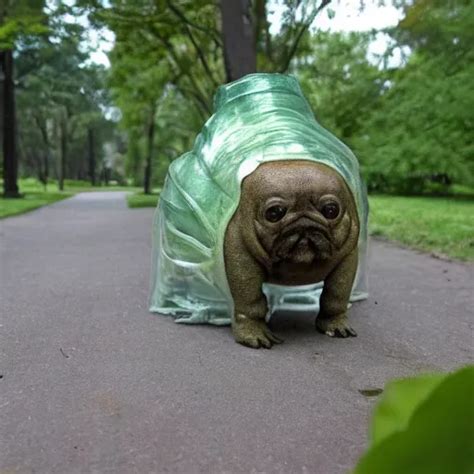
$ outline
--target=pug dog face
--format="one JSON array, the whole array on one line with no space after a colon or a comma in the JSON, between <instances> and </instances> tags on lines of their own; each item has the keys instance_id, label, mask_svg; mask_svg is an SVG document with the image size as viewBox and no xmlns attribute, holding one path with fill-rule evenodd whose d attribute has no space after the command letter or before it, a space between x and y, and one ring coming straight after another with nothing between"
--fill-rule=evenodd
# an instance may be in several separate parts
<instances>
[{"instance_id":1,"label":"pug dog face","mask_svg":"<svg viewBox=\"0 0 474 474\"><path fill-rule=\"evenodd\" d=\"M261 165L243 181L242 196L251 222L247 222L247 229L251 228L251 233L257 241L254 247L264 249L269 264L274 265L283 262L293 264L311 265L318 261L323 262L337 256L351 235L358 234L358 222L353 198L343 179L330 167L308 161L271 161Z\"/></svg>"}]
</instances>

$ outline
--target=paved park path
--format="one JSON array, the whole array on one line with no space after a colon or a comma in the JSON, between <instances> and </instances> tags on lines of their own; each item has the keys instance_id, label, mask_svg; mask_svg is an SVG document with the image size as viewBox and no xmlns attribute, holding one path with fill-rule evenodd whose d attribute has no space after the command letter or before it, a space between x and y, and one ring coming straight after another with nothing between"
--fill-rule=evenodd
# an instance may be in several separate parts
<instances>
[{"instance_id":1,"label":"paved park path","mask_svg":"<svg viewBox=\"0 0 474 474\"><path fill-rule=\"evenodd\" d=\"M0 221L1 246L0 395L0 473L8 473L284 473L343 473L353 466L366 446L369 416L377 398L361 395L360 390L383 387L388 379L436 369L452 369L472 360L473 266L447 262L377 241L371 247L371 299L352 307L352 322L360 336L348 340L330 339L313 331L313 318L303 315L275 317L273 330L286 341L270 351L248 349L234 343L229 328L176 325L171 319L147 313L147 302L152 209L127 210L124 193L104 193L85 193L28 214Z\"/></svg>"}]
</instances>

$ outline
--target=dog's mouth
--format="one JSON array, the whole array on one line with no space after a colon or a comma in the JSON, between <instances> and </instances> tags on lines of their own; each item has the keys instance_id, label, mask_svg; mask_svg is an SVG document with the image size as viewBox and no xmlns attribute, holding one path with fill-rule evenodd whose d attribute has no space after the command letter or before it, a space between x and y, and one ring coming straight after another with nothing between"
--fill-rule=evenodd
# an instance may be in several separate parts
<instances>
[{"instance_id":1,"label":"dog's mouth","mask_svg":"<svg viewBox=\"0 0 474 474\"><path fill-rule=\"evenodd\" d=\"M328 232L323 228L319 226L313 226L298 229L294 229L279 236L275 241L273 246L272 255L274 261L289 261L293 263L310 264L315 260L323 260L327 259L331 256L333 251L331 241Z\"/></svg>"}]
</instances>

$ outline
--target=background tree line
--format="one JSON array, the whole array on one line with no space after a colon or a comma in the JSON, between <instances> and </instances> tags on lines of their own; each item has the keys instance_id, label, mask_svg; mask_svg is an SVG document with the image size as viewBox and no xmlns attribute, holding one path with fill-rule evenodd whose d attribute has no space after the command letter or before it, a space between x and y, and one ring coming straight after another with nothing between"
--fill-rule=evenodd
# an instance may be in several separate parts
<instances>
[{"instance_id":1,"label":"background tree line","mask_svg":"<svg viewBox=\"0 0 474 474\"><path fill-rule=\"evenodd\" d=\"M111 174L114 150L120 148L120 141L116 135L116 124L106 118L106 112L111 103L106 85L107 72L104 67L89 63L89 50L84 45L86 28L76 21L73 15L79 11L58 2L35 0L3 0L0 4L0 136L2 143L4 194L13 197L19 194L17 182L19 161L20 176L35 176L47 187L48 179L57 179L59 189L63 190L65 178L87 180L95 184L99 176L109 180Z\"/></svg>"},{"instance_id":2,"label":"background tree line","mask_svg":"<svg viewBox=\"0 0 474 474\"><path fill-rule=\"evenodd\" d=\"M399 25L383 32L390 36L389 48L376 62L368 56L369 46L377 33L327 33L317 28L320 14L332 17L331 0L247 0L243 1L217 0L79 0L67 2L20 0L6 0L6 5L0 13L0 43L3 68L3 152L5 162L16 142L21 175L36 175L46 183L48 177L96 180L97 172L113 170L114 178L144 186L146 194L163 181L169 162L191 147L197 133L212 112L212 99L218 85L254 71L291 73L298 77L319 121L352 147L360 159L364 176L371 191L401 193L446 192L452 184L474 185L473 142L474 100L473 81L474 5L469 0L393 0L405 15ZM87 28L112 30L115 38L108 69L90 63L84 39ZM270 13L277 3L283 14L279 28L271 28ZM17 128L11 114L9 90L16 89ZM390 58L394 51L404 51L405 58L395 64ZM3 167L4 184L9 172L11 160ZM8 76L8 61L14 64L12 82Z\"/></svg>"}]
</instances>

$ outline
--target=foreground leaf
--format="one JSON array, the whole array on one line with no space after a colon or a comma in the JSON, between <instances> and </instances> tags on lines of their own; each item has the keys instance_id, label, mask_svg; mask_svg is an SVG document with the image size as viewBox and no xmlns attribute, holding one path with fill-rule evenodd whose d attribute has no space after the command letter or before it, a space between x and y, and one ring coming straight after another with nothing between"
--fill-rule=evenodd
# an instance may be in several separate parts
<instances>
[{"instance_id":1,"label":"foreground leaf","mask_svg":"<svg viewBox=\"0 0 474 474\"><path fill-rule=\"evenodd\" d=\"M374 444L362 458L356 468L355 474L393 474L397 473L412 474L434 474L461 473L471 474L474 470L474 366L470 366L436 380L436 376L425 376L407 381L395 382L389 390L390 400L381 402L382 409L376 412L377 419L374 423ZM405 386L409 381L420 393L414 396L414 390Z\"/></svg>"}]
</instances>

